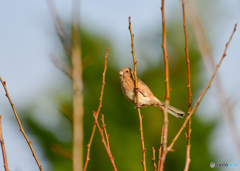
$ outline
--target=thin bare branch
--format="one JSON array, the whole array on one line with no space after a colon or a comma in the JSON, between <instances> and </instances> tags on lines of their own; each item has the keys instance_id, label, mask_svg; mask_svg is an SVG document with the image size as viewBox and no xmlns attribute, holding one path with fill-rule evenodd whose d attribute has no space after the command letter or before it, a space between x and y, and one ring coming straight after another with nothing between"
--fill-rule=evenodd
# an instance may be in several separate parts
<instances>
[{"instance_id":1,"label":"thin bare branch","mask_svg":"<svg viewBox=\"0 0 240 171\"><path fill-rule=\"evenodd\" d=\"M46 2L48 6L50 12L52 16L55 27L55 28L60 39L67 55L70 56L71 56L71 41L64 28L64 26L57 11L56 6L53 0L46 0Z\"/></svg>"},{"instance_id":2,"label":"thin bare branch","mask_svg":"<svg viewBox=\"0 0 240 171\"><path fill-rule=\"evenodd\" d=\"M162 46L164 58L165 77L165 86L166 92L165 99L165 107L163 111L164 117L163 135L162 151L161 158L160 167L160 171L163 171L164 167L165 159L168 152L167 150L167 146L168 128L168 122L169 124L168 115L168 108L170 101L170 96L169 79L169 71L168 58L166 44L166 39L167 33L166 26L165 13L165 9L164 0L162 0L162 5L161 9L162 13L162 31L163 29L162 38Z\"/></svg>"},{"instance_id":3,"label":"thin bare branch","mask_svg":"<svg viewBox=\"0 0 240 171\"><path fill-rule=\"evenodd\" d=\"M51 60L55 66L68 76L71 80L72 78L71 68L70 66L65 63L67 62L65 62L59 58L54 55L52 55L51 58Z\"/></svg>"},{"instance_id":4,"label":"thin bare branch","mask_svg":"<svg viewBox=\"0 0 240 171\"><path fill-rule=\"evenodd\" d=\"M105 59L104 72L103 70L102 77L102 86L100 96L98 109L96 113L95 112L96 116L95 116L97 120L98 118L98 116L102 106L102 102L104 89L105 83L105 78L107 67L107 61L108 59L109 47L106 52ZM95 123L93 126L93 127L89 142L87 146L87 152L84 166L83 171L86 171L88 163L90 159L89 157L90 155L90 150L93 138L95 133L96 125Z\"/></svg>"},{"instance_id":5,"label":"thin bare branch","mask_svg":"<svg viewBox=\"0 0 240 171\"><path fill-rule=\"evenodd\" d=\"M163 141L163 128L162 126L161 132L160 145L160 147L158 151L159 152L158 165L158 171L160 170L161 160L162 149L163 143L162 145Z\"/></svg>"},{"instance_id":6,"label":"thin bare branch","mask_svg":"<svg viewBox=\"0 0 240 171\"><path fill-rule=\"evenodd\" d=\"M157 171L157 165L155 161L155 149L156 148L152 147L153 155L152 160L154 168L154 171Z\"/></svg>"},{"instance_id":7,"label":"thin bare branch","mask_svg":"<svg viewBox=\"0 0 240 171\"><path fill-rule=\"evenodd\" d=\"M106 140L107 146L110 150L109 138L109 135L107 133L106 125L104 121L104 116L102 113L102 116L101 121L103 125L102 125L104 132L104 133Z\"/></svg>"},{"instance_id":8,"label":"thin bare branch","mask_svg":"<svg viewBox=\"0 0 240 171\"><path fill-rule=\"evenodd\" d=\"M65 62L61 59L55 56L56 55L51 55L51 57L50 58L54 65L64 73L71 79L72 79L71 66ZM83 70L87 67L92 64L93 60L88 56L87 56L83 58L82 61L82 70Z\"/></svg>"},{"instance_id":9,"label":"thin bare branch","mask_svg":"<svg viewBox=\"0 0 240 171\"><path fill-rule=\"evenodd\" d=\"M101 128L98 122L97 117L97 115L94 111L93 114L95 119L95 123L97 126L102 138L102 141L106 150L108 155L113 167L114 171L118 171L117 170L114 160L114 157L113 157L111 152L109 143L108 138L107 138L107 142L106 143L105 137L106 137L108 137L106 129L106 124L104 122L104 115L102 115L102 119L101 119L103 126L104 130L104 132Z\"/></svg>"},{"instance_id":10,"label":"thin bare branch","mask_svg":"<svg viewBox=\"0 0 240 171\"><path fill-rule=\"evenodd\" d=\"M138 79L136 79L135 80L134 84L135 88L136 100L137 102L136 107L138 111L139 120L140 128L141 143L142 147L142 154L143 158L142 162L143 166L143 170L146 171L146 164L145 155L146 151L144 143L143 128L142 124L142 120L143 116L142 117L139 105L139 98L138 98L139 96L138 91L139 93L138 88ZM134 34L132 32L131 21L131 17L129 17L129 28L131 39L132 54L133 58L134 68L134 72L135 78L137 78L137 71L136 66L137 62L135 57L134 44Z\"/></svg>"},{"instance_id":11,"label":"thin bare branch","mask_svg":"<svg viewBox=\"0 0 240 171\"><path fill-rule=\"evenodd\" d=\"M41 171L43 171L42 166L41 166L39 161L32 146L31 140L30 142L23 128L17 113L13 103L11 99L6 86L6 82L2 80L1 76L0 79L0 80L3 86L6 93L6 97L7 97L10 103L14 113L17 121L20 128L20 130L22 133L28 144L30 148L34 158L40 170Z\"/></svg>"},{"instance_id":12,"label":"thin bare branch","mask_svg":"<svg viewBox=\"0 0 240 171\"><path fill-rule=\"evenodd\" d=\"M221 64L226 55L226 52L229 45L236 30L237 25L236 23L233 31L228 42L227 42L224 52L220 61L218 65L217 65L215 70L210 80L202 93L200 93L200 96L196 104L189 114L186 118L182 126L174 138L171 143L168 147L168 151L170 151L172 148L177 139L183 130L186 125L188 121L192 115L197 109L197 108L206 92L209 88Z\"/></svg>"},{"instance_id":13,"label":"thin bare branch","mask_svg":"<svg viewBox=\"0 0 240 171\"><path fill-rule=\"evenodd\" d=\"M185 7L185 3L184 0L182 0L183 19L183 25L185 37L185 45L186 59L187 63L188 81L188 86L187 84L188 92L188 116L191 111L191 103L192 99L191 86L191 77L190 66L190 62L188 48L188 37L186 25ZM191 117L188 122L188 126L186 136L187 141L186 152L186 160L185 167L184 171L188 171L191 159L190 158L190 151L191 145L190 141L191 129Z\"/></svg>"},{"instance_id":14,"label":"thin bare branch","mask_svg":"<svg viewBox=\"0 0 240 171\"><path fill-rule=\"evenodd\" d=\"M5 171L8 171L8 167L7 160L6 152L4 143L2 131L1 116L0 117L0 139L2 152L3 156L3 160Z\"/></svg>"}]
</instances>

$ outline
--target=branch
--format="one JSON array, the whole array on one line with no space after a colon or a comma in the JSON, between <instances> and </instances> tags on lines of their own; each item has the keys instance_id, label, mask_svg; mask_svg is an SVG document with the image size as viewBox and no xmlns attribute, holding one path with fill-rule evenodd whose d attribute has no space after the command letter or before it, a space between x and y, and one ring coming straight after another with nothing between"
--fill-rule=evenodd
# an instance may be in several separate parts
<instances>
[{"instance_id":1,"label":"branch","mask_svg":"<svg viewBox=\"0 0 240 171\"><path fill-rule=\"evenodd\" d=\"M71 79L72 79L71 66L68 65L70 64L68 64L61 59L56 57L55 55L52 55L50 58L54 65L64 73ZM87 67L92 64L93 61L88 57L90 56L87 56L83 58L82 61L82 70L83 70Z\"/></svg>"},{"instance_id":2,"label":"branch","mask_svg":"<svg viewBox=\"0 0 240 171\"><path fill-rule=\"evenodd\" d=\"M4 142L2 132L1 115L0 118L0 138L1 146L3 157L3 159L5 171L8 171L8 167L7 160L6 152Z\"/></svg>"},{"instance_id":3,"label":"branch","mask_svg":"<svg viewBox=\"0 0 240 171\"><path fill-rule=\"evenodd\" d=\"M109 135L107 134L106 125L104 122L104 116L102 113L102 116L101 121L103 125L102 126L104 130L104 134L106 139L107 146L110 150L109 138Z\"/></svg>"},{"instance_id":4,"label":"branch","mask_svg":"<svg viewBox=\"0 0 240 171\"><path fill-rule=\"evenodd\" d=\"M129 28L131 39L132 54L133 58L134 68L134 72L135 78L136 78L134 83L136 99L136 107L138 111L139 120L140 128L140 133L142 149L143 160L142 161L143 166L143 170L146 171L146 166L145 155L146 151L144 143L143 128L142 124L142 120L143 116L142 117L141 112L139 106L139 101L138 86L137 71L136 66L137 62L135 58L134 43L134 34L132 34L131 21L131 17L129 17Z\"/></svg>"},{"instance_id":5,"label":"branch","mask_svg":"<svg viewBox=\"0 0 240 171\"><path fill-rule=\"evenodd\" d=\"M71 41L65 30L62 22L60 18L53 0L46 0L47 5L52 16L55 27L55 28L60 39L67 55L70 56L71 56Z\"/></svg>"},{"instance_id":6,"label":"branch","mask_svg":"<svg viewBox=\"0 0 240 171\"><path fill-rule=\"evenodd\" d=\"M2 80L1 76L0 79L0 80L5 90L6 94L7 97L10 103L14 113L17 121L19 125L20 129L30 148L34 158L40 170L41 171L43 171L42 166L41 166L39 161L36 155L32 146L31 141L30 142L23 128L17 113L13 103L12 102L11 98L10 97L6 86L6 82Z\"/></svg>"},{"instance_id":7,"label":"branch","mask_svg":"<svg viewBox=\"0 0 240 171\"><path fill-rule=\"evenodd\" d=\"M107 133L106 128L106 124L104 122L104 115L102 115L102 119L101 119L103 126L104 130L104 132L101 128L98 122L96 113L93 110L93 114L95 121L95 123L97 126L102 138L102 141L107 152L110 160L112 164L114 171L118 171L117 170L114 160L114 156L113 158L110 148L108 137L109 135ZM106 143L105 137L107 138L107 142Z\"/></svg>"},{"instance_id":8,"label":"branch","mask_svg":"<svg viewBox=\"0 0 240 171\"><path fill-rule=\"evenodd\" d=\"M209 82L206 87L202 93L200 93L200 96L196 104L189 114L186 118L182 126L172 141L168 148L168 150L169 152L172 148L177 139L183 130L186 125L186 124L192 115L197 109L197 108L206 92L209 88L216 74L216 73L220 66L222 62L226 55L226 52L230 42L231 42L233 36L236 30L237 25L236 23L233 31L228 42L227 42L224 52L220 61L218 65L217 65L215 70Z\"/></svg>"},{"instance_id":9,"label":"branch","mask_svg":"<svg viewBox=\"0 0 240 171\"><path fill-rule=\"evenodd\" d=\"M170 98L169 78L169 73L168 58L166 44L166 38L167 34L165 21L165 17L164 0L162 0L162 5L161 9L162 13L162 27L163 31L162 46L164 58L165 77L165 82L166 94L165 99L166 97L165 103L165 107L163 111L164 117L163 135L163 143L160 166L160 171L163 171L165 159L168 151L167 150L167 145L168 127L168 122L169 124L168 117L168 113L167 113L169 104L170 102L169 100Z\"/></svg>"},{"instance_id":10,"label":"branch","mask_svg":"<svg viewBox=\"0 0 240 171\"><path fill-rule=\"evenodd\" d=\"M73 100L73 171L78 171L82 170L83 166L83 133L83 97L82 90L83 92L82 71L82 58L80 42L80 23L79 19L80 15L80 9L79 0L74 0L73 2L72 17L72 34L71 38L72 44L71 50L72 74L72 78Z\"/></svg>"},{"instance_id":11,"label":"branch","mask_svg":"<svg viewBox=\"0 0 240 171\"><path fill-rule=\"evenodd\" d=\"M52 55L51 58L50 58L54 65L63 72L71 79L72 79L72 75L70 66L65 62L59 58L58 58L54 55Z\"/></svg>"},{"instance_id":12,"label":"branch","mask_svg":"<svg viewBox=\"0 0 240 171\"><path fill-rule=\"evenodd\" d=\"M192 96L191 89L191 81L190 62L188 50L188 38L186 25L185 8L185 4L184 0L182 0L183 18L183 23L185 38L185 43L186 59L187 63L188 81L188 86L187 84L188 92L188 115L190 114L191 110L191 100ZM186 152L186 160L185 167L184 171L188 171L191 159L190 158L190 150L191 146L190 142L191 126L191 117L188 122L188 126L186 136L187 141Z\"/></svg>"},{"instance_id":13,"label":"branch","mask_svg":"<svg viewBox=\"0 0 240 171\"><path fill-rule=\"evenodd\" d=\"M161 132L160 145L160 147L158 151L159 153L158 166L158 171L160 170L161 160L162 149L163 143L162 145L163 141L163 128L162 126Z\"/></svg>"},{"instance_id":14,"label":"branch","mask_svg":"<svg viewBox=\"0 0 240 171\"><path fill-rule=\"evenodd\" d=\"M102 106L102 101L104 89L105 83L105 78L107 67L107 63L108 57L109 47L106 52L105 59L104 72L103 70L102 77L102 86L100 95L99 104L97 112L96 111L94 118L95 116L97 120L98 118L98 116ZM90 150L93 138L95 133L96 125L95 123L93 126L93 127L89 142L87 146L87 152L84 166L83 171L86 171L88 163L90 159L89 157L90 155Z\"/></svg>"},{"instance_id":15,"label":"branch","mask_svg":"<svg viewBox=\"0 0 240 171\"><path fill-rule=\"evenodd\" d=\"M152 160L154 168L154 171L157 171L157 165L155 161L155 149L156 148L152 147L153 155Z\"/></svg>"}]
</instances>

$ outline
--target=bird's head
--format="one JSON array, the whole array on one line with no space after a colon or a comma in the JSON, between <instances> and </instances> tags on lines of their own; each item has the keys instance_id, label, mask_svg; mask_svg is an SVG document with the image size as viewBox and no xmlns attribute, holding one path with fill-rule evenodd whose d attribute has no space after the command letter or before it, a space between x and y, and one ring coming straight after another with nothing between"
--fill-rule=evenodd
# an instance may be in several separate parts
<instances>
[{"instance_id":1,"label":"bird's head","mask_svg":"<svg viewBox=\"0 0 240 171\"><path fill-rule=\"evenodd\" d=\"M134 78L134 74L132 69L127 67L126 67L122 69L119 73L121 79Z\"/></svg>"}]
</instances>

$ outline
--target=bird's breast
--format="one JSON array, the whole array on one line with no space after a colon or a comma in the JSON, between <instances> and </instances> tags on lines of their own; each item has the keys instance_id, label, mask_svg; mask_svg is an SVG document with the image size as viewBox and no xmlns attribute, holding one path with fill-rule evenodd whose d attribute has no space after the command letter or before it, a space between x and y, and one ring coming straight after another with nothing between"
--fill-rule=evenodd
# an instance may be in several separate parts
<instances>
[{"instance_id":1,"label":"bird's breast","mask_svg":"<svg viewBox=\"0 0 240 171\"><path fill-rule=\"evenodd\" d=\"M133 83L130 82L132 81L125 80L123 81L121 81L121 88L124 95L127 99L128 100L133 103L134 103L135 98L134 87Z\"/></svg>"}]
</instances>

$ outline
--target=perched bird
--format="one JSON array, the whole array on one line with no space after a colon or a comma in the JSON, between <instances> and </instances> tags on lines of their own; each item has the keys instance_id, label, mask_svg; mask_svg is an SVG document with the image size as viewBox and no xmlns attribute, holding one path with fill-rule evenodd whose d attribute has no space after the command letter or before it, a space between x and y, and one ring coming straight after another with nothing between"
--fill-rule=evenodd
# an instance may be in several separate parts
<instances>
[{"instance_id":1,"label":"perched bird","mask_svg":"<svg viewBox=\"0 0 240 171\"><path fill-rule=\"evenodd\" d=\"M134 84L135 80L135 76L133 70L127 67L125 68L123 68L119 73L121 81L121 88L124 95L127 100L136 105L137 101L136 102L135 88ZM139 102L139 107L144 107L149 105L150 106L155 106L164 109L165 105L165 103L156 98L148 87L144 82L139 79L138 78ZM184 113L184 112L176 108L169 105L168 110L169 113L177 117L183 118L185 114Z\"/></svg>"}]
</instances>

